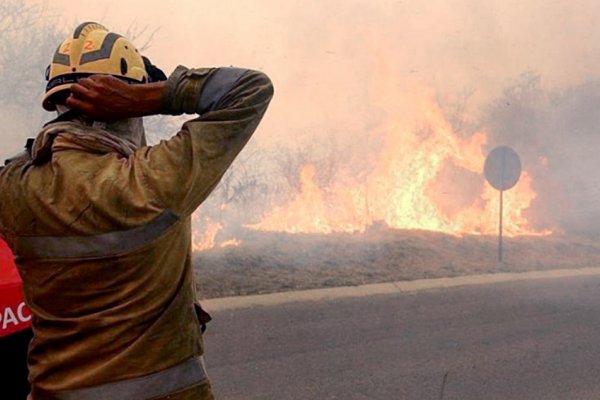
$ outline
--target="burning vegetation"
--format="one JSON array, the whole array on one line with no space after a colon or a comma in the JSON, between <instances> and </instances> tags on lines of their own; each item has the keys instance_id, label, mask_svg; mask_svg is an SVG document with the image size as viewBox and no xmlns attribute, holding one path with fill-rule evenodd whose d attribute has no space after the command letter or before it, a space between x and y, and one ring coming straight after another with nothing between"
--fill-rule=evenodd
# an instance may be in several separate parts
<instances>
[{"instance_id":1,"label":"burning vegetation","mask_svg":"<svg viewBox=\"0 0 600 400\"><path fill-rule=\"evenodd\" d=\"M430 103L426 111L428 119L425 133L415 132L408 127L399 127L397 132L392 131L385 134L382 152L376 156L375 166L369 174L359 179L348 175L330 187L322 188L315 182L316 168L313 164L303 165L300 175L301 186L299 194L288 204L276 208L264 216L259 223L246 225L252 229L296 233L363 232L374 223L382 223L392 228L426 230L458 235L469 234L494 234L498 228L498 195L490 186L485 184L481 172L485 157L486 134L476 133L468 141L458 137L435 104ZM523 213L530 205L536 195L532 189L530 176L524 172L520 185L507 194L507 222L506 231L510 236L520 235L543 234L531 228ZM467 180L474 180L473 184L464 185Z\"/></svg>"},{"instance_id":2,"label":"burning vegetation","mask_svg":"<svg viewBox=\"0 0 600 400\"><path fill-rule=\"evenodd\" d=\"M377 152L362 155L368 167L357 173L350 162L335 172L335 179L319 182L319 166L312 162L299 163L298 190L282 202L269 196L267 211L252 215L253 208L248 209L239 225L250 230L296 234L364 233L374 225L382 225L393 229L434 231L454 235L495 235L498 231L499 193L485 182L482 172L486 154L487 135L479 131L465 138L456 133L439 106L431 98L416 99L422 112L419 129L395 118L394 114L368 134L381 143ZM509 236L551 234L551 229L535 230L524 215L536 197L530 174L524 170L517 186L505 193L505 234ZM224 226L207 218L196 233L195 250L203 250L215 247L233 239L226 234L221 235L223 243L216 239ZM202 210L195 216L201 222ZM220 206L222 212L228 206Z\"/></svg>"},{"instance_id":3,"label":"burning vegetation","mask_svg":"<svg viewBox=\"0 0 600 400\"><path fill-rule=\"evenodd\" d=\"M590 150L593 128L579 120L598 119L567 104L597 99L600 104L600 85L588 85L567 93L553 94L542 89L539 80L525 74L499 98L485 108L478 123L457 123L457 117L423 88L414 88L408 105L392 93L396 85L379 85L378 107L385 111L382 119L364 134L364 140L341 151L339 143L315 140L315 144L290 155L288 149L277 148L271 153L253 146L234 166L222 185L197 214L199 232L203 232L203 210L218 210L219 229L211 239L214 243L195 255L199 295L204 298L326 287L486 273L589 267L600 263L600 247L597 242L598 220L589 217L597 215L597 174L581 174L581 169L590 171L597 158L574 156ZM516 186L504 193L505 258L503 262L496 261L499 205L499 194L483 178L484 158L492 148L502 144L511 145L521 154L524 169ZM558 120L586 126L585 131L575 133L587 137L585 144L569 142L558 124ZM235 238L236 247L219 248ZM285 160L270 166L268 160Z\"/></svg>"}]
</instances>

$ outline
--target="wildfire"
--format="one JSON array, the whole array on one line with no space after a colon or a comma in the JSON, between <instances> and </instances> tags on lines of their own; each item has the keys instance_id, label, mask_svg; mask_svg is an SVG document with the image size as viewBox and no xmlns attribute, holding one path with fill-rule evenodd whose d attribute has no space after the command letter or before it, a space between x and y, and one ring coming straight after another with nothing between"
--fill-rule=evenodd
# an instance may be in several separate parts
<instances>
[{"instance_id":1,"label":"wildfire","mask_svg":"<svg viewBox=\"0 0 600 400\"><path fill-rule=\"evenodd\" d=\"M386 118L368 134L382 143L378 152L365 176L357 177L351 174L339 174L334 184L324 188L316 184L317 168L313 165L304 165L300 173L301 188L297 196L287 204L273 209L257 223L246 226L253 229L294 233L362 232L375 223L383 223L392 228L437 231L455 235L472 234L496 234L498 229L499 195L484 179L482 173L486 155L484 151L487 140L485 133L480 132L467 136L456 133L435 98L436 94L429 88L402 73L398 66L390 63L384 38L369 34L374 72L370 75L369 96L364 103L383 112ZM504 195L504 233L509 236L547 234L552 232L536 232L528 222L524 213L536 197L530 175L524 171L518 184Z\"/></svg>"},{"instance_id":2,"label":"wildfire","mask_svg":"<svg viewBox=\"0 0 600 400\"><path fill-rule=\"evenodd\" d=\"M222 229L222 225L208 220L205 227L203 231L194 229L193 236L192 244L193 251L198 251L196 252L207 250L215 247L215 239L218 232ZM195 213L194 218L194 224L197 224L199 218Z\"/></svg>"},{"instance_id":3,"label":"wildfire","mask_svg":"<svg viewBox=\"0 0 600 400\"><path fill-rule=\"evenodd\" d=\"M320 184L318 165L307 163L299 170L300 190L287 204L275 206L255 223L242 225L255 230L295 233L363 232L375 224L384 224L392 228L436 231L456 235L474 234L493 235L498 233L499 193L486 182L482 174L486 155L487 136L482 131L467 135L455 131L430 89L402 74L398 67L388 64L385 48L380 38L374 38L372 45L375 72L371 74L370 97L363 100L366 106L379 110L376 114L385 116L378 126L365 133L380 149L363 155L366 166L360 174L345 172L343 166L337 170L334 183ZM517 185L504 193L504 235L549 235L551 231L538 232L527 222L526 211L536 197L528 171L523 171Z\"/></svg>"},{"instance_id":4,"label":"wildfire","mask_svg":"<svg viewBox=\"0 0 600 400\"><path fill-rule=\"evenodd\" d=\"M223 226L219 223L213 221L208 218L203 219L199 213L193 214L193 222L194 230L193 228L192 248L194 252L199 252L211 249L217 247L223 248L230 247L236 247L240 245L241 241L234 238L222 241L217 241L217 235L223 230Z\"/></svg>"},{"instance_id":5,"label":"wildfire","mask_svg":"<svg viewBox=\"0 0 600 400\"><path fill-rule=\"evenodd\" d=\"M288 204L274 209L259 222L248 227L259 230L301 233L362 232L375 222L382 222L393 228L438 231L456 235L469 234L496 234L498 227L499 193L486 183L481 173L485 159L483 149L486 142L486 135L478 132L465 140L456 134L435 101L424 101L425 130L418 132L408 127L391 123L387 125L382 151L378 154L375 166L367 177L360 180L349 176L344 177L331 187L321 188L315 183L316 167L307 163L300 172L301 189L297 197ZM506 235L545 234L550 232L537 232L530 227L524 213L536 196L532 188L532 180L527 172L523 172L519 184L504 194L504 231Z\"/></svg>"}]
</instances>

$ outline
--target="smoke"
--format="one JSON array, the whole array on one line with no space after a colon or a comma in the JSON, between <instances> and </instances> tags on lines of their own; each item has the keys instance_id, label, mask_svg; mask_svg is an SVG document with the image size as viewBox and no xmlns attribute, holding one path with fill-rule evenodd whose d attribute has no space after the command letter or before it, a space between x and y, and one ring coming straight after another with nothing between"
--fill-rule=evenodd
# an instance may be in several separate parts
<instances>
[{"instance_id":1,"label":"smoke","mask_svg":"<svg viewBox=\"0 0 600 400\"><path fill-rule=\"evenodd\" d=\"M600 147L600 114L596 111L600 101L600 81L591 81L559 91L550 91L543 88L541 76L531 73L526 73L504 91L503 95L488 105L483 121L484 125L489 129L491 144L510 144L519 152L524 162L524 168L530 172L533 178L533 188L538 194L529 211L531 221L539 228L558 227L567 232L590 233L600 233L600 158L598 154Z\"/></svg>"},{"instance_id":2,"label":"smoke","mask_svg":"<svg viewBox=\"0 0 600 400\"><path fill-rule=\"evenodd\" d=\"M33 1L7 0L3 4L28 5L16 15L23 21L15 33L0 36L0 46L12 56L0 59L0 120L5 132L0 138L0 156L4 158L20 150L25 138L32 135L49 116L39 108L45 65L60 38L81 20L100 20L112 29L124 31L136 20L143 26L159 27L146 54L168 72L180 63L190 66L236 65L265 70L276 84L276 96L258 132L198 214L199 225L220 220L222 237L235 236L242 224L256 222L264 212L293 198L300 190L300 172L306 163L316 166L315 182L324 189L349 176L358 178L371 172L384 143L379 133L390 116L408 125L419 123L411 88L420 87L437 100L457 133L466 138L481 129L489 134L488 150L497 143L511 145L518 151L539 195L528 213L537 228L557 227L569 232L596 231L598 182L594 107L598 93L600 43L589 38L600 37L596 0L568 1L456 1L326 0L315 3L288 1L177 1L148 7L148 1L135 0L118 4L119 13L107 10L117 2L105 0L89 3L55 0L48 9ZM458 182L465 192L476 191L483 182L472 174L463 174L448 167L433 184L433 190L449 191L448 181ZM175 126L157 118L148 126L155 141L176 132ZM446 197L449 213L464 206L466 199ZM35 10L35 22L27 17ZM536 71L525 76L522 71Z\"/></svg>"}]
</instances>

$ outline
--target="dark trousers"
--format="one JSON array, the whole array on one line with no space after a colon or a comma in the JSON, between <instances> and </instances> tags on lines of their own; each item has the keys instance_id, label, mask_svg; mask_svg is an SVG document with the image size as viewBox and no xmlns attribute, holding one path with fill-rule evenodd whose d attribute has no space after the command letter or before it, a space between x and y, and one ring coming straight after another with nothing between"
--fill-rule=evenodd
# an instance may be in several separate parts
<instances>
[{"instance_id":1,"label":"dark trousers","mask_svg":"<svg viewBox=\"0 0 600 400\"><path fill-rule=\"evenodd\" d=\"M28 347L30 341L32 337L32 332L30 328L22 331L0 338L0 363L2 363L0 378L0 387L2 391L0 398L5 398L3 394L10 394L10 399L19 400L25 400L30 390L28 379L27 357Z\"/></svg>"}]
</instances>

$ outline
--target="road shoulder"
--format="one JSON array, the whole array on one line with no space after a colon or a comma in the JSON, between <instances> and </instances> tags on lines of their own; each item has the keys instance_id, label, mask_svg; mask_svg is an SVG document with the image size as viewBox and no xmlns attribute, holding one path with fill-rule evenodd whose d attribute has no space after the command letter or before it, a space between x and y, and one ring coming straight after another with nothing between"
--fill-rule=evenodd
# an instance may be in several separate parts
<instances>
[{"instance_id":1,"label":"road shoulder","mask_svg":"<svg viewBox=\"0 0 600 400\"><path fill-rule=\"evenodd\" d=\"M553 279L600 275L600 268L582 268L578 269L562 269L543 271L535 271L516 273L505 273L483 274L444 278L414 280L339 287L315 289L257 295L226 297L206 300L202 301L203 307L210 311L214 312L261 306L272 306L296 302L321 301L349 298L364 297L376 295L407 293L427 290L477 285L495 284L500 283L544 279Z\"/></svg>"}]
</instances>

